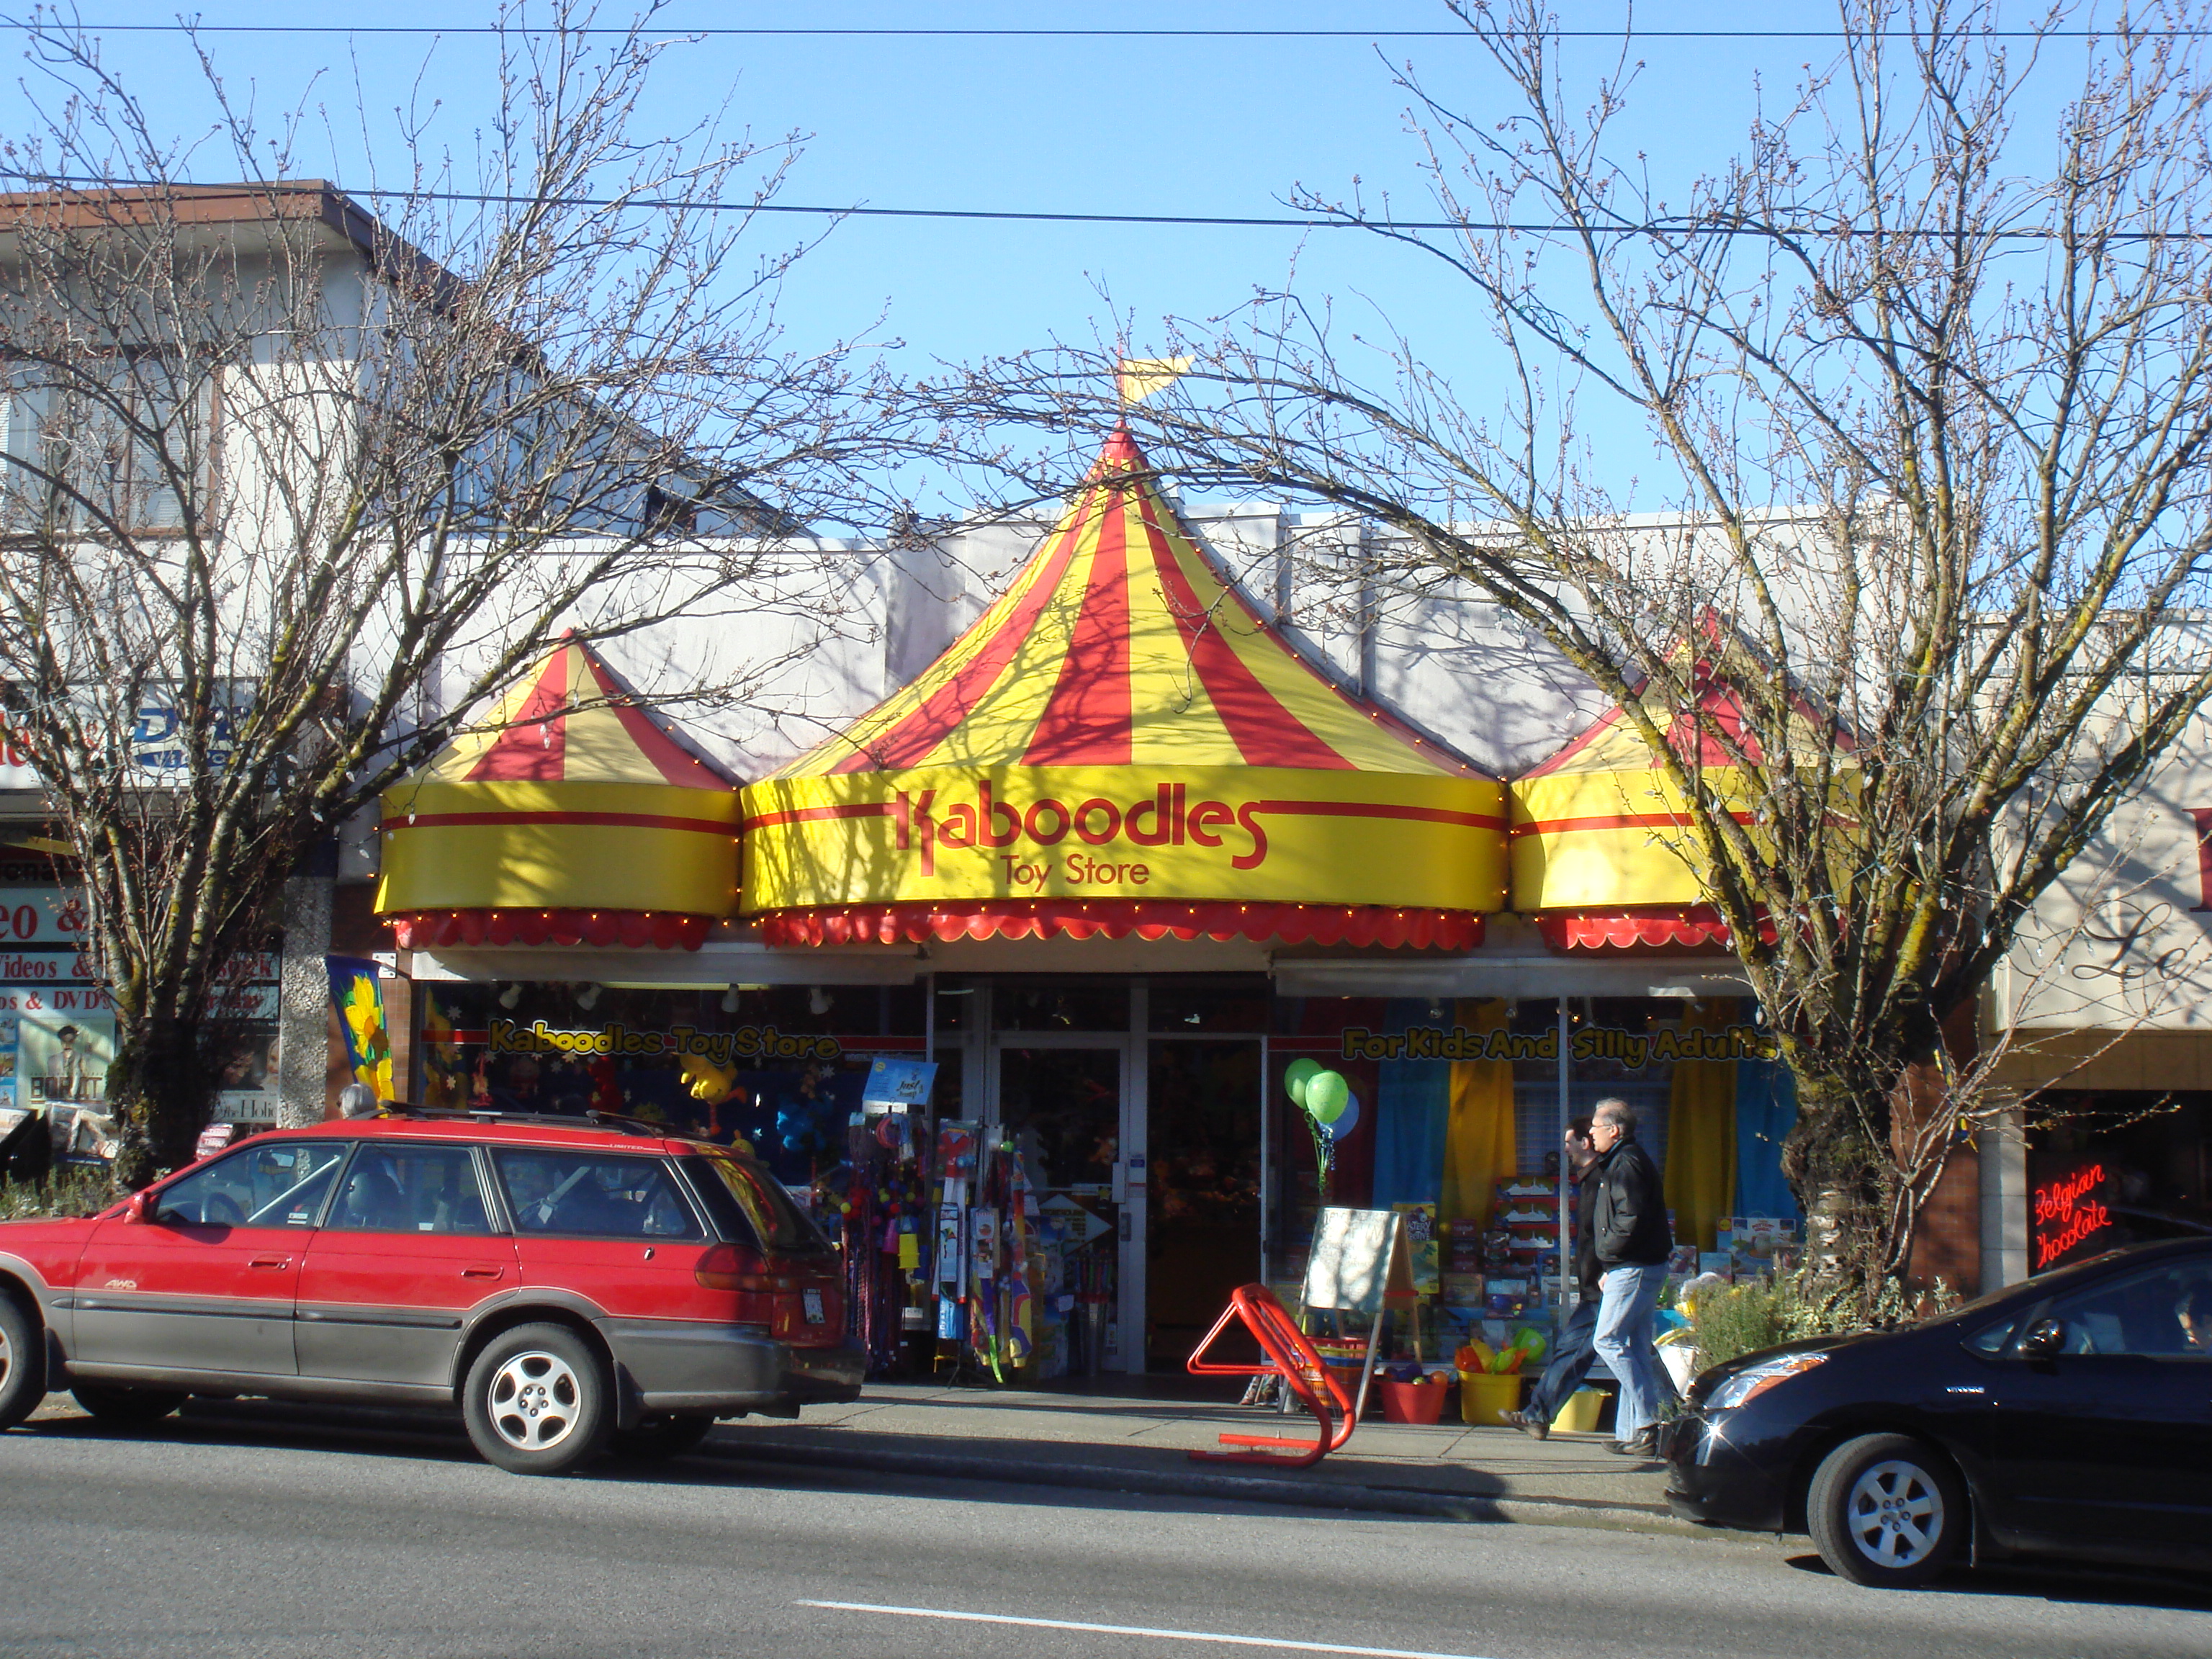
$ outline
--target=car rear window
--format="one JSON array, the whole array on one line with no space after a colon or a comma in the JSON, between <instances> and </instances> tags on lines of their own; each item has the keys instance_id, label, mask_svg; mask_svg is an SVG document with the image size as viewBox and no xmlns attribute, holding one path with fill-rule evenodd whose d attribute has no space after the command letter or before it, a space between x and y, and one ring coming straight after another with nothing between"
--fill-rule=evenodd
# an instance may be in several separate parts
<instances>
[{"instance_id":1,"label":"car rear window","mask_svg":"<svg viewBox=\"0 0 2212 1659\"><path fill-rule=\"evenodd\" d=\"M492 1154L519 1233L606 1238L700 1239L704 1231L665 1163L659 1158L607 1154L496 1148Z\"/></svg>"},{"instance_id":2,"label":"car rear window","mask_svg":"<svg viewBox=\"0 0 2212 1659\"><path fill-rule=\"evenodd\" d=\"M834 1253L834 1246L799 1208L781 1186L761 1170L726 1156L712 1152L698 1155L690 1161L707 1202L720 1215L723 1204L734 1204L736 1212L766 1250L774 1255L817 1255Z\"/></svg>"}]
</instances>

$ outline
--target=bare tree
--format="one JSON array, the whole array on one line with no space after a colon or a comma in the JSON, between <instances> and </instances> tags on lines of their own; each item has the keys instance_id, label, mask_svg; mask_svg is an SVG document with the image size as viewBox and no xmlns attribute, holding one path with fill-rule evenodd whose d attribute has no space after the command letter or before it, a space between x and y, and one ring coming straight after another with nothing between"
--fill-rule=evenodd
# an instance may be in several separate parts
<instances>
[{"instance_id":1,"label":"bare tree","mask_svg":"<svg viewBox=\"0 0 2212 1659\"><path fill-rule=\"evenodd\" d=\"M167 138L79 28L46 16L31 26L30 129L0 148L19 192L0 200L0 362L8 422L0 472L0 671L11 738L38 771L88 891L97 958L115 1000L119 1035L108 1097L125 1131L118 1176L135 1182L184 1154L204 1105L210 994L232 955L264 939L278 883L337 825L446 740L467 712L520 674L566 629L600 639L702 609L809 591L807 521L854 512L862 465L884 442L878 403L850 346L800 354L781 343L774 301L797 248L752 256L745 234L798 152L721 137L714 123L665 137L646 94L658 48L644 17L595 38L589 4L559 4L541 21L504 12L493 98L471 157L435 152L425 122L402 118L405 168L376 216L333 186L292 176L304 110L264 133L200 53L217 125L192 144Z\"/></svg>"},{"instance_id":2,"label":"bare tree","mask_svg":"<svg viewBox=\"0 0 2212 1659\"><path fill-rule=\"evenodd\" d=\"M2150 4L2083 40L2087 9L2058 4L2022 40L1998 35L1995 6L1936 0L1842 0L1840 53L1777 112L1760 111L1735 161L1668 202L1617 132L1638 76L1630 39L1610 73L1571 88L1559 63L1558 24L1532 0L1450 0L1510 89L1505 110L1471 108L1400 72L1443 231L1398 224L1389 205L1300 193L1298 202L1451 271L1495 342L1498 378L1470 393L1429 368L1419 342L1384 327L1363 335L1297 293L1264 295L1227 325L1171 325L1164 349L1194 359L1173 395L1129 413L1159 466L1202 487L1267 490L1348 508L1379 523L1401 580L1468 589L1504 606L1623 706L1680 810L1666 837L1690 863L1777 1032L1802 1103L1785 1167L1864 1285L1899 1274L1958 1129L2002 1103L1972 1040L1978 1000L2028 912L2175 743L2212 688L2212 640L2201 623L2212 535L2212 288L2203 7ZM1105 351L1080 348L988 365L941 392L971 418L1078 424L1114 419ZM1591 462L1590 410L1628 416L1651 441L1661 478L1622 489ZM2030 125L2035 95L2080 62L2054 123Z\"/></svg>"}]
</instances>

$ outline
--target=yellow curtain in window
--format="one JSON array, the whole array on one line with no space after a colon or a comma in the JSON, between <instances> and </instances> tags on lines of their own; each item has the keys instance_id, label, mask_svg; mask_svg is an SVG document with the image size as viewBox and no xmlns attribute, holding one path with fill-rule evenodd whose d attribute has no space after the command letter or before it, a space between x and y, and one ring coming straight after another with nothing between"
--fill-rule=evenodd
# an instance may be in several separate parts
<instances>
[{"instance_id":1,"label":"yellow curtain in window","mask_svg":"<svg viewBox=\"0 0 2212 1659\"><path fill-rule=\"evenodd\" d=\"M1736 1180L1736 1141L1735 1119L1735 1061L1732 1060L1676 1061L1671 1084L1664 1176L1664 1196L1674 1214L1677 1240L1695 1243L1701 1251L1715 1249L1717 1219L1731 1212ZM1714 999L1685 1014L1682 1029L1723 1031L1737 1022L1737 1004L1734 999Z\"/></svg>"},{"instance_id":2,"label":"yellow curtain in window","mask_svg":"<svg viewBox=\"0 0 2212 1659\"><path fill-rule=\"evenodd\" d=\"M1452 1062L1441 1219L1488 1222L1498 1180L1517 1173L1512 1063L1504 1059ZM1505 1027L1508 1005L1502 1000L1458 1002L1455 1022L1468 1030L1486 1035Z\"/></svg>"}]
</instances>

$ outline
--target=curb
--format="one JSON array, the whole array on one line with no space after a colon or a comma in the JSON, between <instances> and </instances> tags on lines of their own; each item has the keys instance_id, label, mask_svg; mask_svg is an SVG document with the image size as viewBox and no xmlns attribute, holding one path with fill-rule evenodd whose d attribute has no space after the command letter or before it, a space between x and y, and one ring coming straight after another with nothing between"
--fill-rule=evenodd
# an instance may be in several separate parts
<instances>
[{"instance_id":1,"label":"curb","mask_svg":"<svg viewBox=\"0 0 2212 1659\"><path fill-rule=\"evenodd\" d=\"M1565 1526L1710 1538L1716 1532L1654 1509L1558 1500L1443 1493L1413 1488L1301 1482L1266 1476L1128 1468L1110 1464L1038 1463L1000 1457L971 1456L844 1445L830 1449L716 1438L703 1443L699 1452L722 1459L803 1468L828 1467L936 1478L1252 1502L1289 1507L1405 1515L1477 1523Z\"/></svg>"},{"instance_id":2,"label":"curb","mask_svg":"<svg viewBox=\"0 0 2212 1659\"><path fill-rule=\"evenodd\" d=\"M765 1431L718 1431L690 1454L728 1462L763 1464L793 1469L836 1468L885 1474L1262 1504L1288 1508L1405 1516L1472 1523L1570 1527L1698 1538L1763 1536L1697 1525L1660 1509L1570 1500L1445 1493L1413 1487L1304 1481L1276 1476L1126 1467L1114 1464L1035 1462L1003 1456L974 1455L872 1447L848 1438L834 1446L781 1444L758 1437ZM461 1438L458 1420L448 1414L371 1407L336 1413L323 1407L261 1401L244 1412L217 1400L194 1400L187 1408L189 1416L204 1421Z\"/></svg>"}]
</instances>

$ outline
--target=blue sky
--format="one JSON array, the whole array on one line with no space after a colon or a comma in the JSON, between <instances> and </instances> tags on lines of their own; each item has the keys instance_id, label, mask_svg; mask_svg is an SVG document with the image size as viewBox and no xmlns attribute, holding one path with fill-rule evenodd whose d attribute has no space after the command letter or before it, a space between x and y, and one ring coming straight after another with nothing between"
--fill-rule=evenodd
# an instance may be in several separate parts
<instances>
[{"instance_id":1,"label":"blue sky","mask_svg":"<svg viewBox=\"0 0 2212 1659\"><path fill-rule=\"evenodd\" d=\"M665 54L654 93L672 126L688 124L734 89L732 116L763 138L795 128L813 135L782 199L831 204L1269 215L1294 185L1389 193L1403 213L1428 205L1402 118L1405 100L1367 40L722 40L675 46ZM1464 300L1429 263L1353 233L1236 228L979 224L848 220L793 276L783 312L795 344L815 344L868 327L883 310L909 369L1090 337L1107 316L1100 289L1139 319L1214 315L1296 269L1303 290L1383 312L1479 403L1482 377L1495 371ZM394 131L387 112L416 84L442 100L441 131L461 143L483 107L490 47L479 38L210 34L208 40L234 85L251 82L264 109L297 99L313 74L344 136L336 154L309 140L301 165L344 181L362 173L352 82L356 59L373 135L384 144ZM1441 5L1401 0L1358 6L1309 0L1128 0L1115 8L1047 3L887 4L856 0L748 4L685 0L662 14L671 37L688 26L1434 28L1455 27ZM1759 77L1778 93L1834 51L1832 40L1645 40L1643 76L1621 137L1647 152L1656 176L1682 182L1725 160L1742 134ZM374 9L211 0L202 21L453 26L489 21L483 0L388 0ZM106 59L180 133L204 125L207 106L173 37L111 34ZM1832 27L1827 0L1652 0L1634 9L1645 29ZM1467 109L1503 108L1499 87L1471 41L1382 39L1382 48ZM125 0L82 0L88 25L169 21L176 9ZM1561 13L1574 27L1618 25L1626 5L1568 3ZM13 76L0 92L0 130L21 130ZM1616 47L1574 46L1571 65L1595 73Z\"/></svg>"}]
</instances>

